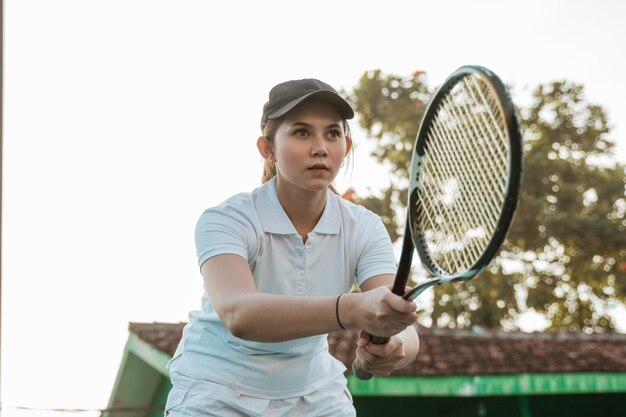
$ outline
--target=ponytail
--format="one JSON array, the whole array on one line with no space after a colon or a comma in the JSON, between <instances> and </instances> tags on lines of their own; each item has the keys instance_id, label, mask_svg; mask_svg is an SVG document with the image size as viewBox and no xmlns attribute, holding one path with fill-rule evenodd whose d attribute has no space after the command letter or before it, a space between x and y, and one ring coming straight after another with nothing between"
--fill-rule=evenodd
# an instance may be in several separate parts
<instances>
[{"instance_id":1,"label":"ponytail","mask_svg":"<svg viewBox=\"0 0 626 417\"><path fill-rule=\"evenodd\" d=\"M282 122L282 119L269 119L266 123L262 130L263 135L267 140L273 148L273 143L276 132ZM264 159L262 178L261 180L263 184L267 183L270 180L277 174L275 164L269 159Z\"/></svg>"}]
</instances>

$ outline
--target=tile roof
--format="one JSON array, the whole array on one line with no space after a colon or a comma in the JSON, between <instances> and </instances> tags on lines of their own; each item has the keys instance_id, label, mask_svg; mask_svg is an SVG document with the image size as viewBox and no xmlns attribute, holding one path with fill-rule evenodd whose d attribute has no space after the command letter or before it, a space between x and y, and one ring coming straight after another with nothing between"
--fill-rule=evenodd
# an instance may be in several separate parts
<instances>
[{"instance_id":1,"label":"tile roof","mask_svg":"<svg viewBox=\"0 0 626 417\"><path fill-rule=\"evenodd\" d=\"M457 375L539 373L626 372L626 334L544 333L509 333L501 331L480 331L476 332L444 329L420 328L420 353L413 363L395 374L399 375L430 376ZM186 323L129 323L129 331L162 352L173 355L182 334L182 329ZM353 360L357 337L357 331L342 331L329 334L329 351L349 369Z\"/></svg>"}]
</instances>

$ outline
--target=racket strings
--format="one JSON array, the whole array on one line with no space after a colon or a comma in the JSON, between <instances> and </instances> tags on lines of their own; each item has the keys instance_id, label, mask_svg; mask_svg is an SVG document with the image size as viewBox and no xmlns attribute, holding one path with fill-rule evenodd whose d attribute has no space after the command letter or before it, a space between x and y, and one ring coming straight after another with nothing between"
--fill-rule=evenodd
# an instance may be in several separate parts
<instances>
[{"instance_id":1,"label":"racket strings","mask_svg":"<svg viewBox=\"0 0 626 417\"><path fill-rule=\"evenodd\" d=\"M473 133L476 134L476 130L472 123L476 123L476 119L470 124L466 117L461 117L458 107L458 101L463 103L466 108L469 100L458 100L458 96L452 99L453 96L448 96L447 101L447 108L454 120L458 120L462 121L463 125L458 123L454 124L448 123L446 125L452 132L446 136L449 141L451 137L461 137L465 140L449 142L454 145L461 145L461 147L457 146L453 146L454 154L472 152L467 147L470 138L468 136L469 131L462 128L468 126L473 129ZM488 163L492 160L488 158L479 160L480 164L475 164L471 165L473 175L465 175L463 178L470 180L473 176L478 178L484 183L488 183L490 179L485 177L485 171L494 170L493 165L487 166L486 162ZM476 245L470 245L464 238L465 249L471 249L471 253L467 250L470 259L480 255L480 251L476 249ZM482 194L477 193L475 187L472 187L470 195L479 196ZM465 183L472 185L476 185L474 181ZM467 174L467 170L459 172ZM476 218L472 219L476 225ZM456 107L452 101L457 102ZM484 213L482 210L479 214ZM474 205L477 202L473 201ZM485 133L483 128L483 135ZM495 184L489 184L492 186ZM474 239L474 243L477 243Z\"/></svg>"},{"instance_id":2,"label":"racket strings","mask_svg":"<svg viewBox=\"0 0 626 417\"><path fill-rule=\"evenodd\" d=\"M498 109L498 106L496 102L495 97L489 90L486 84L482 83L480 85L475 77L470 78L466 77L463 81L467 84L470 80L474 87L475 88L467 87L471 93L477 92L479 94L482 101L487 104L490 109ZM498 137L503 138L507 138L507 134L505 132L504 123L502 117L502 113L499 111L494 112L490 111L486 113L491 118L491 124L489 125L495 129ZM506 146L502 147L495 147L494 150L501 150L500 155L505 159L507 159L506 150ZM483 118L485 117L485 113L480 113ZM505 144L507 142L501 142L501 144Z\"/></svg>"},{"instance_id":3,"label":"racket strings","mask_svg":"<svg viewBox=\"0 0 626 417\"><path fill-rule=\"evenodd\" d=\"M488 85L478 77L466 75L440 100L428 130L415 210L420 234L426 244L435 264L446 274L454 275L470 269L484 253L498 225L498 221L506 196L506 183L509 162L508 138L501 110Z\"/></svg>"},{"instance_id":4,"label":"racket strings","mask_svg":"<svg viewBox=\"0 0 626 417\"><path fill-rule=\"evenodd\" d=\"M483 135L488 135L494 145L501 144L506 144L497 140L500 138L506 138L507 136L502 129L503 125L502 115L499 111L494 115L493 111L486 112L490 119L488 121L484 112L479 113L481 121L479 121L474 118L475 122L472 127L477 126L480 128ZM486 146L484 141L477 142L488 150L495 161L499 160L500 164L491 164L494 170L494 174L499 176L499 178L506 178L508 162L508 157L506 147L498 146ZM464 80L468 89L472 93L476 91L480 94L480 100L486 103L491 108L498 108L492 95L488 92L483 91L483 88L487 88L483 83L482 87L478 85L476 80L472 79L474 89L467 84L467 77ZM470 116L475 116L477 115L465 106ZM474 97L474 100L479 100L478 98ZM499 173L497 168L500 168Z\"/></svg>"},{"instance_id":5,"label":"racket strings","mask_svg":"<svg viewBox=\"0 0 626 417\"><path fill-rule=\"evenodd\" d=\"M460 142L464 147L465 152L469 153L473 150L467 146L473 143L480 147L480 151L475 155L479 165L472 165L473 171L472 175L467 180L474 182L474 178L478 178L484 187L490 187L497 190L499 185L499 180L505 176L506 172L506 165L494 163L492 158L497 158L493 151L492 146L488 146L483 138L488 137L492 140L498 140L493 135L489 135L484 128L480 128L481 124L480 122L459 114L458 110L453 108L456 117L463 120L467 129L457 129L456 134L464 139ZM500 206L493 200L488 200L487 203L492 203L491 208L499 213ZM472 109L466 109L466 105L462 110L471 114ZM477 196L484 195L485 191ZM504 196L504 188L502 195Z\"/></svg>"},{"instance_id":6,"label":"racket strings","mask_svg":"<svg viewBox=\"0 0 626 417\"><path fill-rule=\"evenodd\" d=\"M466 208L466 203L477 204L471 199L475 198L476 194L467 193L468 187L458 187L457 181L450 181L449 178L455 178L455 173L451 171L455 159L454 154L459 153L455 146L447 147L438 145L433 143L431 150L433 157L440 161L445 161L445 163L438 165L439 170L432 169L431 172L435 184L444 182L456 184L457 188L452 196L447 196L449 202L453 199L459 198L465 204L456 204L448 205L447 210L428 196L428 193L424 193L425 198L428 198L430 207L437 207L436 214L443 220L438 224L452 224L452 230L469 230L471 224L477 224L479 221L475 213L468 212ZM447 264L454 263L456 268L462 269L467 260L459 261L460 257L456 254L450 254L445 249L449 247L453 244L455 238L451 233L446 236L443 229L439 228L437 238L432 240L437 244L432 250L433 253L441 253ZM432 137L438 142L449 141L450 139L446 132L441 132L438 128L434 128L434 132L438 132ZM460 184L466 183L463 178L460 178ZM474 248L468 246L467 248L468 252Z\"/></svg>"},{"instance_id":7,"label":"racket strings","mask_svg":"<svg viewBox=\"0 0 626 417\"><path fill-rule=\"evenodd\" d=\"M461 200L462 204L453 204L446 210L440 205L435 203L429 197L430 207L436 207L440 217L445 217L444 221L451 225L451 230L469 230L472 224L477 224L489 220L477 212L468 211L466 207L477 204L477 194L472 187L460 186L454 198ZM431 149L434 158L440 161L444 160L442 153L446 155L445 163L437 165L441 171L432 170L432 176L437 184L447 179L454 178L456 174L450 170L454 163L455 155L464 151L457 148L458 143L450 140L449 134L440 131L436 138L440 141L445 140L453 145L448 147L433 143ZM451 246L456 239L453 234L448 234L446 239L442 238L443 230L439 230L435 247L432 249L433 253L441 253L448 265L454 263L455 269L462 270L469 261L466 255L476 258L479 254L477 249L466 239L461 243L465 245L465 251L460 253L450 253ZM467 177L468 172L461 172L460 184L472 184ZM476 175L475 171L471 174ZM462 262L458 263L460 258Z\"/></svg>"},{"instance_id":8,"label":"racket strings","mask_svg":"<svg viewBox=\"0 0 626 417\"><path fill-rule=\"evenodd\" d=\"M433 126L434 136L440 143L432 143L431 151L434 158L440 161L445 159L441 157L442 153L446 155L444 164L435 165L441 169L441 176L433 169L433 177L440 181L444 178L453 178L460 173L460 183L470 185L459 188L462 204L456 204L450 207L451 217L447 220L454 225L453 230L469 230L472 224L479 224L490 220L482 211L472 212L467 210L468 206L477 206L479 197L473 177L482 176L482 181L488 181L483 175L484 170L474 165L468 170L462 170L458 172L451 172L451 168L455 162L455 156L469 152L465 145L469 142L463 131L458 131L454 125L446 124L453 132L442 131L437 126ZM470 261L466 255L476 260L480 254L480 249L464 238L465 251L454 256L444 256L448 261L448 258L455 260L455 266L461 269ZM439 240L436 252L446 253L445 249L449 246L450 236L447 240ZM455 135L464 137L464 141L456 141L452 139ZM463 263L459 265L456 261L460 255L465 258ZM446 140L446 146L442 146L442 140ZM444 123L439 119L440 124Z\"/></svg>"},{"instance_id":9,"label":"racket strings","mask_svg":"<svg viewBox=\"0 0 626 417\"><path fill-rule=\"evenodd\" d=\"M481 158L482 153L478 153L476 161L453 175L460 175L466 185L465 189L470 197L466 199L463 205L469 203L468 207L482 207L484 210L466 210L469 214L468 218L470 226L465 226L472 231L483 231L477 238L471 239L469 231L463 235L464 252L457 254L465 259L464 265L465 270L479 258L488 242L488 236L482 228L477 229L474 225L484 225L495 230L498 209L491 199L484 200L482 196L486 193L485 187L497 188L498 184L493 182L493 178L486 173L494 170L489 158ZM469 148L473 138L479 136L471 122L464 119L465 126L470 126L471 130L463 129L457 126L454 133L463 140L453 142L459 146L455 148L458 154L468 155L476 150ZM455 112L455 117L462 119L459 114Z\"/></svg>"},{"instance_id":10,"label":"racket strings","mask_svg":"<svg viewBox=\"0 0 626 417\"><path fill-rule=\"evenodd\" d=\"M467 180L466 183L474 186L472 191L476 191L475 188L481 185L488 185L493 187L499 185L494 180L496 176L489 176L487 172L492 172L496 170L490 163L490 158L484 159L481 152L476 155L478 164L470 164L466 169L456 173L461 175ZM473 149L469 147L475 137L481 137L481 133L477 132L473 123L462 117L456 111L452 111L458 119L464 120L465 126L470 127L467 129L456 128L452 135L448 135L449 143L456 145L460 145L461 149L456 151L462 152L463 155L467 155L473 152ZM480 199L481 194L472 194L475 198L474 202L478 205L477 200ZM464 139L460 141L454 141L454 136ZM482 140L478 140L478 145L481 146ZM491 207L495 209L499 208L495 206ZM471 176L469 171L471 169Z\"/></svg>"},{"instance_id":11,"label":"racket strings","mask_svg":"<svg viewBox=\"0 0 626 417\"><path fill-rule=\"evenodd\" d=\"M452 91L453 95L449 96L447 101L448 109L456 120L463 121L453 126L455 137L464 137L464 130L473 134L476 143L481 146L487 157L472 161L469 167L473 168L473 175L469 175L469 169L459 171L467 179L466 183L476 186L476 182L471 180L478 177L482 182L483 186L487 185L497 190L497 183L493 182L494 176L487 176L489 172L500 174L497 168L493 163L494 154L489 147L484 146L485 142L484 137L494 138L495 134L488 134L485 130L490 127L485 119L484 100L477 100L473 91L468 87L465 79L465 90L459 94L459 89ZM485 209L493 208L490 218L486 210L477 211L486 219L486 224L496 228L496 218L499 213L499 207L492 198L485 201L493 204L485 206ZM462 152L466 155L481 155L468 147L469 141L456 141L455 144L459 144L462 149L455 147L455 152ZM469 260L476 259L482 252L482 248L475 247L480 243L474 238L474 246L469 246L466 238L466 248L473 249L469 255ZM482 189L476 190L474 186L469 194L478 197L484 195L486 190ZM472 102L481 103L474 109L468 108ZM482 233L484 246L488 243L487 235ZM473 116L480 115L483 123L475 117L468 119L468 115ZM451 102L451 97L454 97L455 107ZM467 99L470 95L473 101ZM459 96L464 97L465 99L459 99ZM464 105L459 106L459 102Z\"/></svg>"}]
</instances>

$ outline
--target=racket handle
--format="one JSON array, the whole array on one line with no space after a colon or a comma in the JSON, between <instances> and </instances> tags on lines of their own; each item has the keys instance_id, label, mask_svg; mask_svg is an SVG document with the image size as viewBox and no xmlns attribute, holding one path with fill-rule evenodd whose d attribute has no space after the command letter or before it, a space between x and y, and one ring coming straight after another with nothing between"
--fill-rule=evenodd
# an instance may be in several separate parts
<instances>
[{"instance_id":1,"label":"racket handle","mask_svg":"<svg viewBox=\"0 0 626 417\"><path fill-rule=\"evenodd\" d=\"M379 345L388 343L388 342L390 338L386 337L375 336L371 336L371 338L370 339L373 344L375 344Z\"/></svg>"},{"instance_id":2,"label":"racket handle","mask_svg":"<svg viewBox=\"0 0 626 417\"><path fill-rule=\"evenodd\" d=\"M396 274L392 291L395 295L403 296L405 292L405 288L410 271L414 249L409 222L407 218L402 250L400 258L398 270ZM356 377L362 380L368 380L372 378L373 374L361 368L356 359L353 361L352 368L353 372ZM389 337L371 336L370 339L371 343L379 345L381 344L385 344L389 341Z\"/></svg>"},{"instance_id":3,"label":"racket handle","mask_svg":"<svg viewBox=\"0 0 626 417\"><path fill-rule=\"evenodd\" d=\"M368 380L372 378L373 374L367 371L360 367L358 363L357 359L355 359L352 364L352 370L354 374L358 379L363 380ZM371 336L370 341L374 344L385 344L389 341L388 337Z\"/></svg>"}]
</instances>

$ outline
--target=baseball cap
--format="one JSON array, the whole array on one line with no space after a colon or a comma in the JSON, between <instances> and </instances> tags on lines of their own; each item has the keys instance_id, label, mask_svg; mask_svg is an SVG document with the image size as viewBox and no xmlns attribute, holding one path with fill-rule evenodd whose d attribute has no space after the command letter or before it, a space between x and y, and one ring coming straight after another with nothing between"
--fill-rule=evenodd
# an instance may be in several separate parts
<instances>
[{"instance_id":1,"label":"baseball cap","mask_svg":"<svg viewBox=\"0 0 626 417\"><path fill-rule=\"evenodd\" d=\"M261 122L261 128L263 128L269 119L274 119L285 115L296 106L305 100L312 97L327 101L335 106L342 116L346 119L352 119L354 116L354 112L350 105L341 97L333 87L321 81L314 79L303 79L299 80L292 80L281 83L273 87L269 93L269 100L264 104Z\"/></svg>"}]
</instances>

